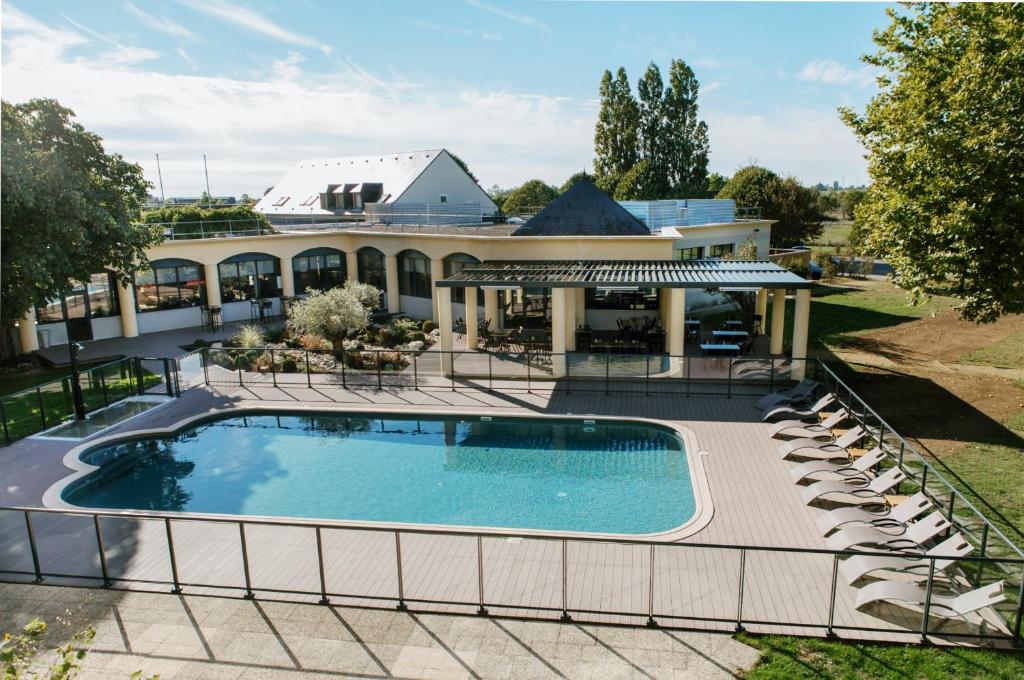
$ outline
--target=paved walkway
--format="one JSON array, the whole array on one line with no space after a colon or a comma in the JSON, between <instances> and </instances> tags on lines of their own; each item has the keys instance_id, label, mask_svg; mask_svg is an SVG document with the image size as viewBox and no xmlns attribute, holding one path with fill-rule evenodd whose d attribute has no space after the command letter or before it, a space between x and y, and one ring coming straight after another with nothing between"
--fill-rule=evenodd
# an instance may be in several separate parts
<instances>
[{"instance_id":1,"label":"paved walkway","mask_svg":"<svg viewBox=\"0 0 1024 680\"><path fill-rule=\"evenodd\" d=\"M52 647L91 624L97 633L80 679L123 678L140 669L144 678L158 673L161 678L216 679L357 677L362 678L601 678L728 678L753 667L759 653L728 635L623 627L508 620L263 601L26 585L0 584L0 630L10 631L37 616L51 624L47 643Z\"/></svg>"}]
</instances>

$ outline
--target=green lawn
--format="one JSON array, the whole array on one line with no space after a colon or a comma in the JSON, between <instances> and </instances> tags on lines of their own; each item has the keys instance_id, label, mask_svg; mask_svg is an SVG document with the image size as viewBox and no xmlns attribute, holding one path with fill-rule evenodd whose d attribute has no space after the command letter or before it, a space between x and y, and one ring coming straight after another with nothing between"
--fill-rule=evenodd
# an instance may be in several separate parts
<instances>
[{"instance_id":1,"label":"green lawn","mask_svg":"<svg viewBox=\"0 0 1024 680\"><path fill-rule=\"evenodd\" d=\"M829 246L834 246L838 245L843 246L847 245L852 228L852 222L848 221L840 221L836 222L826 222L823 229L821 236L812 243L812 245Z\"/></svg>"},{"instance_id":2,"label":"green lawn","mask_svg":"<svg viewBox=\"0 0 1024 680\"><path fill-rule=\"evenodd\" d=\"M1004 368L1024 368L1024 334L1018 334L1007 338L998 343L975 351L961 359L962 363L986 365Z\"/></svg>"},{"instance_id":3,"label":"green lawn","mask_svg":"<svg viewBox=\"0 0 1024 680\"><path fill-rule=\"evenodd\" d=\"M924 678L931 680L959 680L969 678L1024 678L1024 654L957 648L950 649L911 645L853 644L823 640L789 637L740 635L738 639L762 651L759 663L743 677L754 680L845 679L883 679L900 680Z\"/></svg>"}]
</instances>

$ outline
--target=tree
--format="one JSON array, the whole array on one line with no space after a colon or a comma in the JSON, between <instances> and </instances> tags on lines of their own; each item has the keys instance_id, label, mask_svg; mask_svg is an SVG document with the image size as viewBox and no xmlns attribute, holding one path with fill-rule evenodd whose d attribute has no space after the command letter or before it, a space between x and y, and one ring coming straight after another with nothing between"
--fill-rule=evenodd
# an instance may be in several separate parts
<instances>
[{"instance_id":1,"label":"tree","mask_svg":"<svg viewBox=\"0 0 1024 680\"><path fill-rule=\"evenodd\" d=\"M505 214L512 215L522 213L530 213L537 212L544 207L558 196L557 190L538 179L534 179L527 182L510 192L503 204L502 209Z\"/></svg>"},{"instance_id":2,"label":"tree","mask_svg":"<svg viewBox=\"0 0 1024 680\"><path fill-rule=\"evenodd\" d=\"M840 195L837 195L837 192L829 190L827 191L818 191L816 199L816 206L820 216L824 219L835 219L829 216L839 209L841 201Z\"/></svg>"},{"instance_id":3,"label":"tree","mask_svg":"<svg viewBox=\"0 0 1024 680\"><path fill-rule=\"evenodd\" d=\"M765 218L778 221L772 226L771 241L772 246L782 246L805 241L820 234L821 224L816 202L816 190L801 186L794 178L782 178L770 170L759 166L749 166L738 171L718 194L717 198L733 198L739 206L761 207Z\"/></svg>"},{"instance_id":4,"label":"tree","mask_svg":"<svg viewBox=\"0 0 1024 680\"><path fill-rule=\"evenodd\" d=\"M106 154L100 138L75 122L73 112L50 99L37 99L21 104L2 103L2 222L0 226L0 260L2 264L2 309L0 313L0 353L6 357L13 353L8 329L37 303L67 293L75 282L89 279L90 274L109 268L121 281L129 281L133 271L147 262L145 250L163 240L161 229L137 221L150 185L144 178L142 168L117 154Z\"/></svg>"},{"instance_id":5,"label":"tree","mask_svg":"<svg viewBox=\"0 0 1024 680\"><path fill-rule=\"evenodd\" d=\"M448 153L456 164L460 166L463 170L473 181L478 183L478 179L474 174L469 168L465 161L455 154L449 151Z\"/></svg>"},{"instance_id":6,"label":"tree","mask_svg":"<svg viewBox=\"0 0 1024 680\"><path fill-rule=\"evenodd\" d=\"M625 174L637 161L639 114L638 105L632 94L625 69L620 67L614 79L609 71L604 72L599 89L600 105L594 140L595 150L594 168L597 176Z\"/></svg>"},{"instance_id":7,"label":"tree","mask_svg":"<svg viewBox=\"0 0 1024 680\"><path fill-rule=\"evenodd\" d=\"M594 181L596 186L610 196L614 196L616 192L617 187L623 176L619 174L610 174L596 177Z\"/></svg>"},{"instance_id":8,"label":"tree","mask_svg":"<svg viewBox=\"0 0 1024 680\"><path fill-rule=\"evenodd\" d=\"M894 268L894 282L910 292L913 302L922 301L931 282L956 281L964 301L959 313L966 319L989 323L1002 315L1024 311L1024 113L1024 4L930 4L918 3L901 12L886 10L892 23L873 37L879 50L863 60L883 70L878 91L861 114L841 108L842 117L866 147L872 183L854 213L869 253L887 258Z\"/></svg>"},{"instance_id":9,"label":"tree","mask_svg":"<svg viewBox=\"0 0 1024 680\"><path fill-rule=\"evenodd\" d=\"M360 331L368 325L370 310L376 305L379 294L375 288L372 292L359 289L350 281L343 287L332 288L326 291L310 290L307 299L292 302L288 314L288 324L296 334L312 334L328 339L338 348L350 331ZM366 284L358 284L362 287L374 288Z\"/></svg>"},{"instance_id":10,"label":"tree","mask_svg":"<svg viewBox=\"0 0 1024 680\"><path fill-rule=\"evenodd\" d=\"M579 181L586 178L591 180L591 177L584 171L579 171L570 176L561 186L558 191L559 194L563 194L573 187Z\"/></svg>"},{"instance_id":11,"label":"tree","mask_svg":"<svg viewBox=\"0 0 1024 680\"><path fill-rule=\"evenodd\" d=\"M616 186L613 196L616 200L655 200L663 197L663 176L659 176L652 162L648 159L644 159L635 164L629 171L624 174Z\"/></svg>"},{"instance_id":12,"label":"tree","mask_svg":"<svg viewBox=\"0 0 1024 680\"><path fill-rule=\"evenodd\" d=\"M728 179L718 173L714 172L709 174L707 182L707 194L709 197L713 197L718 194L728 181Z\"/></svg>"},{"instance_id":13,"label":"tree","mask_svg":"<svg viewBox=\"0 0 1024 680\"><path fill-rule=\"evenodd\" d=\"M651 62L638 83L639 162L646 161L648 167L641 172L645 175L646 193L650 194L650 198L666 198L670 192L668 176L667 159L669 151L666 147L670 141L670 132L666 114L666 107L663 92L663 82L657 65Z\"/></svg>"},{"instance_id":14,"label":"tree","mask_svg":"<svg viewBox=\"0 0 1024 680\"><path fill-rule=\"evenodd\" d=\"M865 190L859 189L849 189L842 192L839 198L839 207L844 219L853 219L854 215L854 211L866 194Z\"/></svg>"},{"instance_id":15,"label":"tree","mask_svg":"<svg viewBox=\"0 0 1024 680\"><path fill-rule=\"evenodd\" d=\"M669 85L665 92L664 108L667 119L665 148L666 180L671 187L674 195L682 197L704 196L708 181L707 171L709 152L709 144L706 123L698 118L698 98L699 84L692 70L683 60L673 59L669 71Z\"/></svg>"}]
</instances>

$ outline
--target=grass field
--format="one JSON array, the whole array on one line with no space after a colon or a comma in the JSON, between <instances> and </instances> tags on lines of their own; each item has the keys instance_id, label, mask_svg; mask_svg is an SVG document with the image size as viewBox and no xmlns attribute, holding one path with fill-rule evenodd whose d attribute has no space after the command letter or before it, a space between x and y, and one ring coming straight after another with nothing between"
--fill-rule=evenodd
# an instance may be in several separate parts
<instances>
[{"instance_id":1,"label":"grass field","mask_svg":"<svg viewBox=\"0 0 1024 680\"><path fill-rule=\"evenodd\" d=\"M993 366L1003 368L1024 368L1024 334L1017 334L989 347L981 348L960 359L963 363Z\"/></svg>"}]
</instances>

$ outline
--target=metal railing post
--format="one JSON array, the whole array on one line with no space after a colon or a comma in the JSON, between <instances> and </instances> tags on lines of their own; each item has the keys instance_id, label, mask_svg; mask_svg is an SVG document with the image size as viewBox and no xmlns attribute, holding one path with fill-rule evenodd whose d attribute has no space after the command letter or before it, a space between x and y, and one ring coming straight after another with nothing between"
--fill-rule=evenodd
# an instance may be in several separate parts
<instances>
[{"instance_id":1,"label":"metal railing post","mask_svg":"<svg viewBox=\"0 0 1024 680\"><path fill-rule=\"evenodd\" d=\"M305 365L307 381L307 388L312 388L311 379L311 374L309 356L309 351L307 348L304 352Z\"/></svg>"},{"instance_id":2,"label":"metal railing post","mask_svg":"<svg viewBox=\"0 0 1024 680\"><path fill-rule=\"evenodd\" d=\"M740 554L739 579L738 584L738 589L737 610L735 631L741 632L745 629L742 623L742 616L744 595L745 577L746 549L741 547Z\"/></svg>"},{"instance_id":3,"label":"metal railing post","mask_svg":"<svg viewBox=\"0 0 1024 680\"><path fill-rule=\"evenodd\" d=\"M478 596L479 606L477 612L480 615L486 616L489 613L485 606L484 581L483 551L482 548L482 536L477 534L477 550L478 584Z\"/></svg>"},{"instance_id":4,"label":"metal railing post","mask_svg":"<svg viewBox=\"0 0 1024 680\"><path fill-rule=\"evenodd\" d=\"M645 395L650 396L650 353L645 354Z\"/></svg>"},{"instance_id":5,"label":"metal railing post","mask_svg":"<svg viewBox=\"0 0 1024 680\"><path fill-rule=\"evenodd\" d=\"M0 399L0 421L2 421L4 436L6 445L10 445L11 441L7 419L6 412L3 401Z\"/></svg>"},{"instance_id":6,"label":"metal railing post","mask_svg":"<svg viewBox=\"0 0 1024 680\"><path fill-rule=\"evenodd\" d=\"M241 553L243 564L243 570L245 582L245 591L244 599L256 599L252 590L247 545L244 526L244 522L238 522L239 529Z\"/></svg>"},{"instance_id":7,"label":"metal railing post","mask_svg":"<svg viewBox=\"0 0 1024 680\"><path fill-rule=\"evenodd\" d=\"M728 362L727 387L727 398L731 398L732 394L732 383L733 363L733 359L729 357Z\"/></svg>"},{"instance_id":8,"label":"metal railing post","mask_svg":"<svg viewBox=\"0 0 1024 680\"><path fill-rule=\"evenodd\" d=\"M40 584L44 579L41 571L40 560L35 535L30 513L27 509L24 513L26 526L35 576L35 582Z\"/></svg>"},{"instance_id":9,"label":"metal railing post","mask_svg":"<svg viewBox=\"0 0 1024 680\"><path fill-rule=\"evenodd\" d=\"M827 637L831 638L835 637L834 628L833 630L836 599L839 561L839 554L833 554L833 565L831 583L831 588L827 632Z\"/></svg>"},{"instance_id":10,"label":"metal railing post","mask_svg":"<svg viewBox=\"0 0 1024 680\"><path fill-rule=\"evenodd\" d=\"M568 351L562 355L565 361L565 368L566 390L566 394L571 394L571 385L570 364L568 355Z\"/></svg>"},{"instance_id":11,"label":"metal railing post","mask_svg":"<svg viewBox=\"0 0 1024 680\"><path fill-rule=\"evenodd\" d=\"M177 594L181 594L181 589L172 532L171 521L169 517L165 517L164 520L170 566L173 585L171 592Z\"/></svg>"},{"instance_id":12,"label":"metal railing post","mask_svg":"<svg viewBox=\"0 0 1024 680\"><path fill-rule=\"evenodd\" d=\"M610 350L606 354L605 389L605 395L609 395L610 381Z\"/></svg>"},{"instance_id":13,"label":"metal railing post","mask_svg":"<svg viewBox=\"0 0 1024 680\"><path fill-rule=\"evenodd\" d=\"M315 529L318 564L321 597L319 601L320 604L329 604L330 601L327 595L326 586L321 528L317 525Z\"/></svg>"},{"instance_id":14,"label":"metal railing post","mask_svg":"<svg viewBox=\"0 0 1024 680\"><path fill-rule=\"evenodd\" d=\"M770 393L774 392L775 366L775 358L771 356L770 360L769 383L769 388L768 392Z\"/></svg>"},{"instance_id":15,"label":"metal railing post","mask_svg":"<svg viewBox=\"0 0 1024 680\"><path fill-rule=\"evenodd\" d=\"M406 609L404 594L404 588L402 562L401 549L400 532L396 530L394 533L395 540L398 595L398 600L397 609L402 610Z\"/></svg>"},{"instance_id":16,"label":"metal railing post","mask_svg":"<svg viewBox=\"0 0 1024 680\"><path fill-rule=\"evenodd\" d=\"M43 399L41 393L40 387L37 387L36 390L38 405L40 410L40 414L42 426L43 429L46 429L47 425L45 407Z\"/></svg>"},{"instance_id":17,"label":"metal railing post","mask_svg":"<svg viewBox=\"0 0 1024 680\"><path fill-rule=\"evenodd\" d=\"M170 368L170 359L164 357L163 361L165 382L168 396L174 396L173 380Z\"/></svg>"},{"instance_id":18,"label":"metal railing post","mask_svg":"<svg viewBox=\"0 0 1024 680\"><path fill-rule=\"evenodd\" d=\"M341 373L342 379L342 385L343 389L347 389L346 367L345 358L345 353L342 349L341 356L341 365L342 369Z\"/></svg>"},{"instance_id":19,"label":"metal railing post","mask_svg":"<svg viewBox=\"0 0 1024 680\"><path fill-rule=\"evenodd\" d=\"M381 355L380 350L376 350L376 362L377 384L377 390L380 391L382 390L382 384L381 361Z\"/></svg>"},{"instance_id":20,"label":"metal railing post","mask_svg":"<svg viewBox=\"0 0 1024 680\"><path fill-rule=\"evenodd\" d=\"M691 393L691 371L692 373L691 357L685 355L684 359L685 375L686 393L686 397L690 397Z\"/></svg>"},{"instance_id":21,"label":"metal railing post","mask_svg":"<svg viewBox=\"0 0 1024 680\"><path fill-rule=\"evenodd\" d=\"M657 627L657 623L654 617L654 603L655 581L655 545L651 543L649 553L649 582L648 605L648 616L647 625L650 627Z\"/></svg>"},{"instance_id":22,"label":"metal railing post","mask_svg":"<svg viewBox=\"0 0 1024 680\"><path fill-rule=\"evenodd\" d=\"M93 515L95 533L97 544L99 560L104 587L109 587L111 583L109 576L107 559L105 553L105 549L102 534L99 515Z\"/></svg>"},{"instance_id":23,"label":"metal railing post","mask_svg":"<svg viewBox=\"0 0 1024 680\"><path fill-rule=\"evenodd\" d=\"M272 386L276 388L279 385L277 385L274 349L270 348L270 364L272 376Z\"/></svg>"},{"instance_id":24,"label":"metal railing post","mask_svg":"<svg viewBox=\"0 0 1024 680\"><path fill-rule=\"evenodd\" d=\"M928 620L930 615L931 601L933 591L935 567L935 560L933 556L929 562L929 568L926 589L926 593L921 626L921 638L922 642L927 642Z\"/></svg>"},{"instance_id":25,"label":"metal railing post","mask_svg":"<svg viewBox=\"0 0 1024 680\"><path fill-rule=\"evenodd\" d=\"M561 541L561 557L562 585L561 590L562 612L560 620L564 622L570 622L572 619L568 612L567 603L567 539L562 538Z\"/></svg>"},{"instance_id":26,"label":"metal railing post","mask_svg":"<svg viewBox=\"0 0 1024 680\"><path fill-rule=\"evenodd\" d=\"M244 386L243 379L242 369L238 367L237 372L238 370L238 376L239 386Z\"/></svg>"},{"instance_id":27,"label":"metal railing post","mask_svg":"<svg viewBox=\"0 0 1024 680\"><path fill-rule=\"evenodd\" d=\"M986 557L987 546L989 531L989 525L987 521L983 525L982 534L979 549L979 557ZM984 562L979 560L975 577L975 584L980 584L983 572Z\"/></svg>"},{"instance_id":28,"label":"metal railing post","mask_svg":"<svg viewBox=\"0 0 1024 680\"><path fill-rule=\"evenodd\" d=\"M1018 605L1014 620L1013 635L1019 639L1022 637L1021 623L1024 618L1024 571L1022 571L1021 578L1021 584L1018 593Z\"/></svg>"},{"instance_id":29,"label":"metal railing post","mask_svg":"<svg viewBox=\"0 0 1024 680\"><path fill-rule=\"evenodd\" d=\"M450 380L450 387L451 391L455 392L456 390L455 382L456 372L456 359L454 351L448 351L449 355L451 367Z\"/></svg>"},{"instance_id":30,"label":"metal railing post","mask_svg":"<svg viewBox=\"0 0 1024 680\"><path fill-rule=\"evenodd\" d=\"M414 380L413 387L415 391L419 391L418 380L418 355L414 352L412 356L412 361Z\"/></svg>"},{"instance_id":31,"label":"metal railing post","mask_svg":"<svg viewBox=\"0 0 1024 680\"><path fill-rule=\"evenodd\" d=\"M531 373L531 359L528 351L524 353L525 355L527 374L527 392L532 394Z\"/></svg>"},{"instance_id":32,"label":"metal railing post","mask_svg":"<svg viewBox=\"0 0 1024 680\"><path fill-rule=\"evenodd\" d=\"M204 383L209 387L208 358L208 348L205 347L201 349L201 360L203 369L204 377Z\"/></svg>"},{"instance_id":33,"label":"metal railing post","mask_svg":"<svg viewBox=\"0 0 1024 680\"><path fill-rule=\"evenodd\" d=\"M493 378L492 355L489 353L487 353L488 367L488 379L489 383L488 390L489 393L493 393Z\"/></svg>"},{"instance_id":34,"label":"metal railing post","mask_svg":"<svg viewBox=\"0 0 1024 680\"><path fill-rule=\"evenodd\" d=\"M101 369L98 374L105 407L106 406L109 406L109 400L107 387L104 374Z\"/></svg>"}]
</instances>

